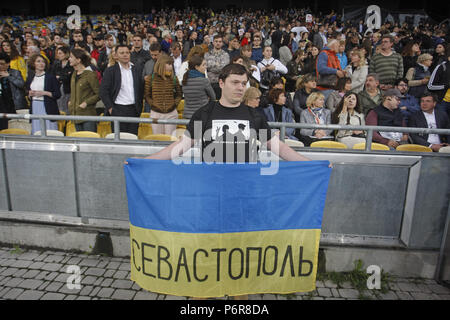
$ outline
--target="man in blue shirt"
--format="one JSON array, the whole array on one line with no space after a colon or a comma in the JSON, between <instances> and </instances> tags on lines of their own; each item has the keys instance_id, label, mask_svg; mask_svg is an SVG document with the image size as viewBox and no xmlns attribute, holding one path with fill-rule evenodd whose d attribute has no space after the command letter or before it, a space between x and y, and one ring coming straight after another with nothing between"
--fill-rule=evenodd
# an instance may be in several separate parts
<instances>
[{"instance_id":1,"label":"man in blue shirt","mask_svg":"<svg viewBox=\"0 0 450 320\"><path fill-rule=\"evenodd\" d=\"M403 97L400 99L400 103L399 108L407 125L410 115L415 112L420 111L420 106L418 102L417 98L407 93L409 89L408 84L408 80L404 78L400 78L395 83L395 88L399 90Z\"/></svg>"}]
</instances>

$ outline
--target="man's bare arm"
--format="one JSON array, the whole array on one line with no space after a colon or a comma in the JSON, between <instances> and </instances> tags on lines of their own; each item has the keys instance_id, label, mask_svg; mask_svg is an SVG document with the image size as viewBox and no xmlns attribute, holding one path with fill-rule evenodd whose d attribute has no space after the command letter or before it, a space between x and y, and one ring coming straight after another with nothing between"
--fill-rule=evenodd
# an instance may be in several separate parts
<instances>
[{"instance_id":1,"label":"man's bare arm","mask_svg":"<svg viewBox=\"0 0 450 320\"><path fill-rule=\"evenodd\" d=\"M146 157L144 158L147 159L170 160L182 155L183 154L188 150L191 148L194 143L194 140L184 135L183 135L181 139L181 140L176 141L171 144L165 148L157 152Z\"/></svg>"},{"instance_id":2,"label":"man's bare arm","mask_svg":"<svg viewBox=\"0 0 450 320\"><path fill-rule=\"evenodd\" d=\"M279 139L277 135L274 135L271 140L270 139L267 143L267 148L277 155L278 156L287 161L309 161L312 160L298 153L286 144L280 140Z\"/></svg>"}]
</instances>

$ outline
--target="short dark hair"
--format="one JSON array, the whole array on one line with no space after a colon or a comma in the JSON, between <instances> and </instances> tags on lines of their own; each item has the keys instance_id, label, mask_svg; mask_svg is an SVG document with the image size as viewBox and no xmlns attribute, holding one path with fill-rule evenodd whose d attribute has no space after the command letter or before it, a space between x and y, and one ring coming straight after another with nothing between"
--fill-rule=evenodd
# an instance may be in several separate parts
<instances>
[{"instance_id":1,"label":"short dark hair","mask_svg":"<svg viewBox=\"0 0 450 320\"><path fill-rule=\"evenodd\" d=\"M438 102L438 98L437 98L436 94L429 92L431 91L425 90L422 95L421 95L419 100L420 100L425 97L432 97L433 101L434 102Z\"/></svg>"},{"instance_id":2,"label":"short dark hair","mask_svg":"<svg viewBox=\"0 0 450 320\"><path fill-rule=\"evenodd\" d=\"M133 35L133 39L134 37L138 37L142 40L145 39L144 35L141 34L141 33L137 33Z\"/></svg>"},{"instance_id":3,"label":"short dark hair","mask_svg":"<svg viewBox=\"0 0 450 320\"><path fill-rule=\"evenodd\" d=\"M11 59L10 59L9 55L4 52L0 52L0 60L4 60L7 63L9 63Z\"/></svg>"},{"instance_id":4,"label":"short dark hair","mask_svg":"<svg viewBox=\"0 0 450 320\"><path fill-rule=\"evenodd\" d=\"M388 34L385 34L381 36L381 40L386 38L389 39L391 43L394 43L394 39L392 35Z\"/></svg>"},{"instance_id":5,"label":"short dark hair","mask_svg":"<svg viewBox=\"0 0 450 320\"><path fill-rule=\"evenodd\" d=\"M160 43L156 42L154 43L152 43L149 48L149 51L156 51L161 52L162 49Z\"/></svg>"},{"instance_id":6,"label":"short dark hair","mask_svg":"<svg viewBox=\"0 0 450 320\"><path fill-rule=\"evenodd\" d=\"M280 77L275 77L273 78L272 78L270 82L269 87L272 88L276 85L281 83L282 84L284 85L283 79Z\"/></svg>"},{"instance_id":7,"label":"short dark hair","mask_svg":"<svg viewBox=\"0 0 450 320\"><path fill-rule=\"evenodd\" d=\"M225 81L227 77L233 74L239 75L243 75L245 74L249 79L249 76L247 70L243 65L232 63L231 63L222 68L222 69L219 76L219 80Z\"/></svg>"},{"instance_id":8,"label":"short dark hair","mask_svg":"<svg viewBox=\"0 0 450 320\"><path fill-rule=\"evenodd\" d=\"M116 45L115 49L116 51L114 52L118 52L118 49L124 47L130 50L130 47L128 45L124 44L120 44Z\"/></svg>"},{"instance_id":9,"label":"short dark hair","mask_svg":"<svg viewBox=\"0 0 450 320\"><path fill-rule=\"evenodd\" d=\"M408 79L404 78L401 78L397 79L394 83L395 86L397 86L401 83L399 82L403 82L407 84L409 83Z\"/></svg>"}]
</instances>

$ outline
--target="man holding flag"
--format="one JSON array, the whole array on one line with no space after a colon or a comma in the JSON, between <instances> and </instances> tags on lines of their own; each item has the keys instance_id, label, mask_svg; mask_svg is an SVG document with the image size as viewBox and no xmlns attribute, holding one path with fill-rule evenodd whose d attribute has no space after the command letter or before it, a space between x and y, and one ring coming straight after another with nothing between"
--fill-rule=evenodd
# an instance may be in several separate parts
<instances>
[{"instance_id":1,"label":"man holding flag","mask_svg":"<svg viewBox=\"0 0 450 320\"><path fill-rule=\"evenodd\" d=\"M261 141L267 142L267 147L278 156L288 161L304 161L311 160L298 153L281 141L275 133L271 131L265 119L260 114L241 102L246 88L248 77L245 67L238 64L229 64L223 68L219 77L219 85L222 90L222 96L218 102L213 101L196 111L192 117L185 134L180 140L173 143L164 149L147 157L148 159L171 160L188 151L197 139L202 139L202 158L207 162L221 163L226 162L256 162L256 144L255 133ZM228 125L235 128L234 132L224 132L223 127ZM242 131L238 129L243 125L247 127Z\"/></svg>"},{"instance_id":2,"label":"man holding flag","mask_svg":"<svg viewBox=\"0 0 450 320\"><path fill-rule=\"evenodd\" d=\"M241 102L248 78L244 67L234 63L223 68L219 78L222 96L218 102L212 102L198 110L193 116L182 139L155 153L143 159L127 159L125 170L130 218L131 260L131 279L145 290L181 296L201 297L238 296L254 293L288 293L314 290L323 210L331 171L328 161L313 161L299 154L278 139L278 135L271 131L265 119ZM257 139L284 160L307 162L281 162L279 171L264 174L262 165L256 162ZM202 140L201 155L203 162L192 165L177 164L173 161L154 161L175 159L191 148L197 138Z\"/></svg>"}]
</instances>

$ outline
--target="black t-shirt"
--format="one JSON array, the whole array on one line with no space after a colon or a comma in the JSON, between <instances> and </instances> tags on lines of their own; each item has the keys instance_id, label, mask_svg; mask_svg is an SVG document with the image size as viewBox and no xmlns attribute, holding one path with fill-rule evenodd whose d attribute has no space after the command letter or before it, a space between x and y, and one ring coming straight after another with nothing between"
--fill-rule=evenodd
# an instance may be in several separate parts
<instances>
[{"instance_id":1,"label":"black t-shirt","mask_svg":"<svg viewBox=\"0 0 450 320\"><path fill-rule=\"evenodd\" d=\"M257 139L264 143L270 140L272 136L271 130L267 123L266 119L252 108L242 104L238 107L224 107L218 102L210 102L209 104L197 110L193 115L187 127L187 131L192 139L202 139L202 149L201 156L203 161L208 162L257 162Z\"/></svg>"}]
</instances>

